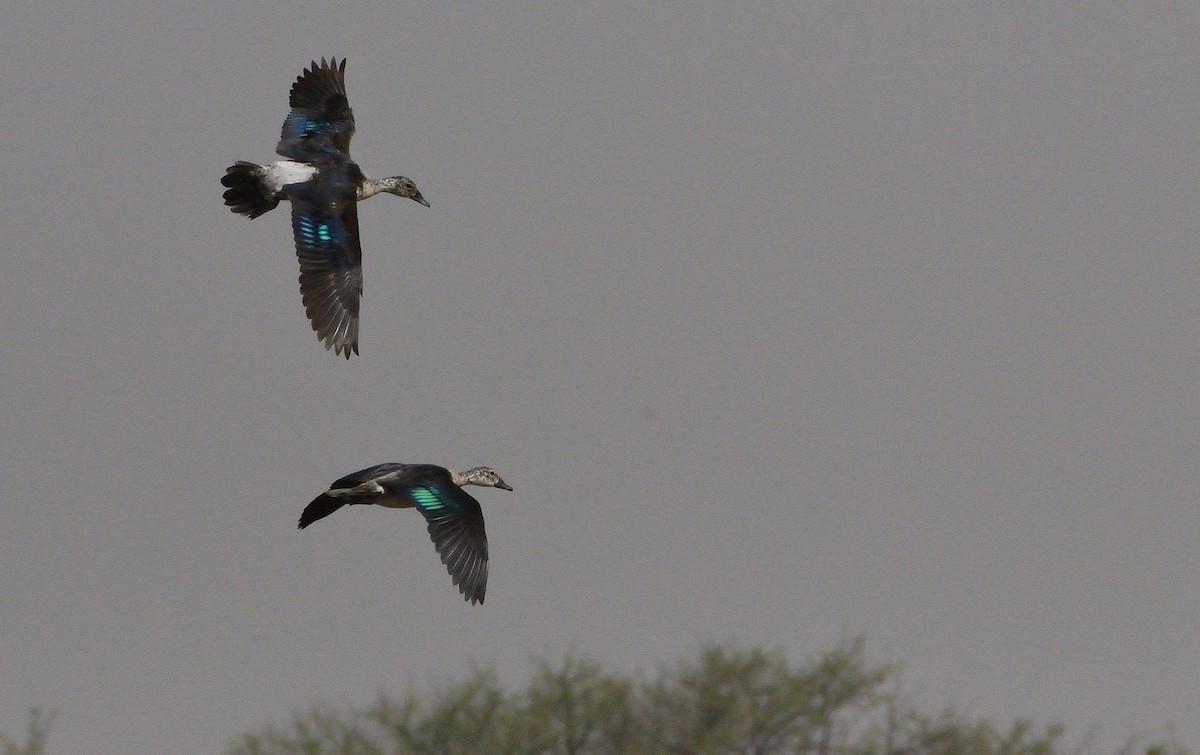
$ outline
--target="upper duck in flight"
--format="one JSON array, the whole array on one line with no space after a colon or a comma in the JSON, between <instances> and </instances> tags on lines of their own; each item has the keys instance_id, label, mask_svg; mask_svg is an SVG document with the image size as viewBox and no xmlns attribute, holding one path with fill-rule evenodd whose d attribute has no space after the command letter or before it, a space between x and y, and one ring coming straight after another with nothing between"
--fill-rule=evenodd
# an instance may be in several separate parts
<instances>
[{"instance_id":1,"label":"upper duck in flight","mask_svg":"<svg viewBox=\"0 0 1200 755\"><path fill-rule=\"evenodd\" d=\"M305 310L319 339L338 354L358 353L359 301L362 291L361 251L355 203L385 191L430 206L410 179L400 175L377 180L368 178L349 156L349 143L356 127L346 94L344 79L345 60L322 60L303 71L291 88L289 104L292 109L285 120L276 152L287 159L262 166L242 160L227 168L221 182L226 188L223 199L233 212L255 218L275 208L283 198L292 203L292 223L301 272L299 279Z\"/></svg>"}]
</instances>

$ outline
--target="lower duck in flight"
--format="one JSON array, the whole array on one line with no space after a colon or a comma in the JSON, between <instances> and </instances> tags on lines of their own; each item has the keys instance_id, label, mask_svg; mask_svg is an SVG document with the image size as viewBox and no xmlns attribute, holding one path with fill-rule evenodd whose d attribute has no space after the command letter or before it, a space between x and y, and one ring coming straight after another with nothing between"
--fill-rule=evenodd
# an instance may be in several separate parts
<instances>
[{"instance_id":1,"label":"lower duck in flight","mask_svg":"<svg viewBox=\"0 0 1200 755\"><path fill-rule=\"evenodd\" d=\"M412 180L400 175L376 180L368 178L350 158L348 145L356 127L343 82L346 60L322 60L303 71L291 88L289 104L292 109L285 120L276 152L287 159L264 165L240 161L227 168L221 182L227 188L222 197L232 211L253 219L275 208L281 200L290 200L296 249L300 264L300 286L306 312L319 339L338 354L358 353L359 301L362 291L362 267L356 203L380 193L390 193L429 206Z\"/></svg>"},{"instance_id":2,"label":"lower duck in flight","mask_svg":"<svg viewBox=\"0 0 1200 755\"><path fill-rule=\"evenodd\" d=\"M392 508L417 508L427 521L429 534L454 583L471 604L484 602L488 571L488 551L482 511L478 502L462 489L466 484L512 491L496 471L486 466L476 467L460 473L430 464L383 463L348 475L334 482L329 490L312 500L302 512L298 525L301 530L345 505L372 504Z\"/></svg>"}]
</instances>

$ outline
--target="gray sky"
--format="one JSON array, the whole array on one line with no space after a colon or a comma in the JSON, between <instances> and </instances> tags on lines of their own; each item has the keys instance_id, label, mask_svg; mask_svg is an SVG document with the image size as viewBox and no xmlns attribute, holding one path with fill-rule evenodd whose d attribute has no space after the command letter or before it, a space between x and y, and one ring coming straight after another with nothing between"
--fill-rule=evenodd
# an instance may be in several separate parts
<instances>
[{"instance_id":1,"label":"gray sky","mask_svg":"<svg viewBox=\"0 0 1200 755\"><path fill-rule=\"evenodd\" d=\"M169 4L52 2L7 9L0 33L0 251L1 498L3 502L0 730L17 735L30 705L58 707L55 752L195 753L221 750L232 736L318 699L340 706L462 674L473 660L523 680L530 657L575 649L624 670L672 659L711 639L783 646L797 661L862 632L874 657L903 661L905 685L930 707L956 703L981 716L1063 719L1077 736L1096 724L1100 743L1171 726L1186 744L1200 746L1200 300L1198 11L1122 4L995 8L915 4L760 7L692 4L403 6ZM412 176L433 208L384 196L359 206L366 268L360 355L348 363L322 350L303 315L286 207L250 223L224 208L218 178L234 159L271 160L291 81L320 55L349 56L346 79L359 126L352 154L369 174ZM297 532L302 506L336 477L382 460L495 466L516 491L480 490L493 557L486 605L468 606L455 591L415 511L349 510Z\"/></svg>"}]
</instances>

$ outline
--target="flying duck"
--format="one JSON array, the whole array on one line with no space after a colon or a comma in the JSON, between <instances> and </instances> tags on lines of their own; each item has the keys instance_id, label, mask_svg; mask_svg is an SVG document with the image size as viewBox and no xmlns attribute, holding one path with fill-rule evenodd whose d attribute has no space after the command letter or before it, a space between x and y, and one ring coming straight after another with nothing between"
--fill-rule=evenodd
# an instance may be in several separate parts
<instances>
[{"instance_id":1,"label":"flying duck","mask_svg":"<svg viewBox=\"0 0 1200 755\"><path fill-rule=\"evenodd\" d=\"M312 500L302 512L297 526L302 529L334 512L344 505L374 504L390 508L417 508L427 521L429 534L452 579L466 600L473 604L484 602L488 570L488 552L483 515L479 504L462 486L474 485L513 491L496 471L486 466L476 467L460 473L432 464L383 463L348 475L334 482L329 490Z\"/></svg>"},{"instance_id":2,"label":"flying duck","mask_svg":"<svg viewBox=\"0 0 1200 755\"><path fill-rule=\"evenodd\" d=\"M242 160L227 168L221 182L226 188L223 199L233 212L254 218L274 209L283 198L291 202L294 237L301 270L299 280L305 310L319 339L338 354L358 353L359 301L362 291L361 251L355 202L386 192L430 206L409 178L397 176L376 180L367 177L349 155L349 143L356 127L346 94L344 79L346 60L322 59L303 71L291 88L289 99L291 110L285 120L276 152L287 159L262 166Z\"/></svg>"}]
</instances>

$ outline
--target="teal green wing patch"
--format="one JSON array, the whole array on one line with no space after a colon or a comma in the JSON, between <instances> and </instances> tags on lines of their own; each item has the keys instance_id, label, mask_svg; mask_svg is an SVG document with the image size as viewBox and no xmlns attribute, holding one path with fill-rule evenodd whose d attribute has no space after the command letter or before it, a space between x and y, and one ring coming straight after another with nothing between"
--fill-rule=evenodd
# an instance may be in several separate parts
<instances>
[{"instance_id":1,"label":"teal green wing patch","mask_svg":"<svg viewBox=\"0 0 1200 755\"><path fill-rule=\"evenodd\" d=\"M415 505L422 513L427 515L434 514L443 514L443 510L447 508L447 504L439 495L436 489L428 486L414 487L410 492L410 497Z\"/></svg>"}]
</instances>

